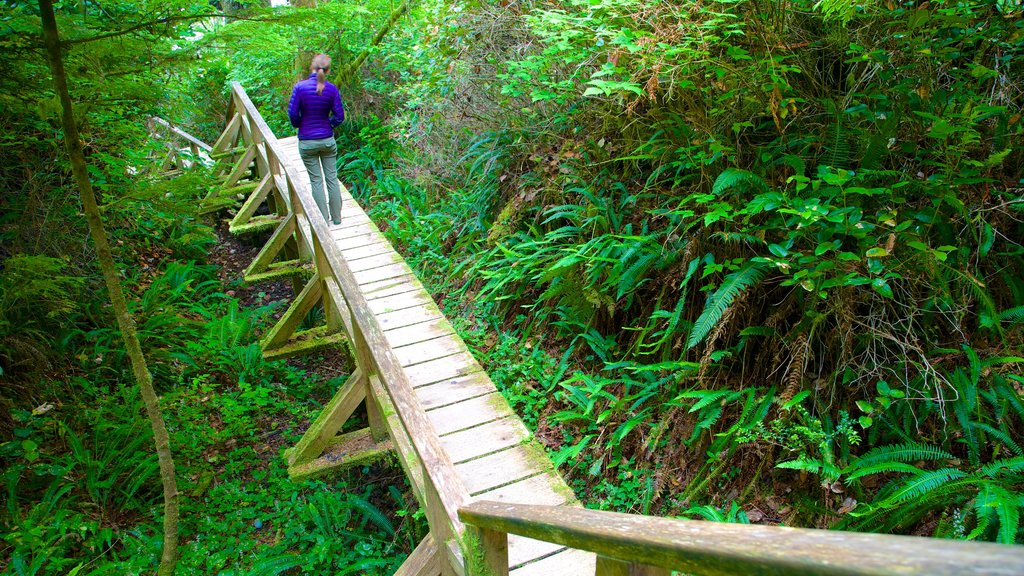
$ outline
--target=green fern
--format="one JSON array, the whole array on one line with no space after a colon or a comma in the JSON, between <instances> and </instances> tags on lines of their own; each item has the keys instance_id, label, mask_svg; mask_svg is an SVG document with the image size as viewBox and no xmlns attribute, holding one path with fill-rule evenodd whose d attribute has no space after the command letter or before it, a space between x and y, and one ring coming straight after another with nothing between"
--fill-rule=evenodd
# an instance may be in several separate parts
<instances>
[{"instance_id":1,"label":"green fern","mask_svg":"<svg viewBox=\"0 0 1024 576\"><path fill-rule=\"evenodd\" d=\"M719 196L728 191L734 189L744 192L752 190L758 193L769 192L769 187L765 181L759 176L748 171L736 168L726 168L716 179L712 187L712 195Z\"/></svg>"},{"instance_id":2,"label":"green fern","mask_svg":"<svg viewBox=\"0 0 1024 576\"><path fill-rule=\"evenodd\" d=\"M1024 321L1024 306L1019 306L1002 311L999 314L999 321L1014 324Z\"/></svg>"},{"instance_id":3,"label":"green fern","mask_svg":"<svg viewBox=\"0 0 1024 576\"><path fill-rule=\"evenodd\" d=\"M922 499L930 493L952 481L967 477L967 473L955 468L942 468L937 470L924 472L916 475L902 483L881 505L889 505Z\"/></svg>"},{"instance_id":4,"label":"green fern","mask_svg":"<svg viewBox=\"0 0 1024 576\"><path fill-rule=\"evenodd\" d=\"M924 460L933 460L954 459L953 455L946 451L933 446L908 442L903 444L880 446L871 450L855 460L847 470L853 471L860 468L890 462L899 462L906 463Z\"/></svg>"},{"instance_id":5,"label":"green fern","mask_svg":"<svg viewBox=\"0 0 1024 576\"><path fill-rule=\"evenodd\" d=\"M759 262L747 261L740 269L728 275L720 286L708 299L704 310L696 321L687 341L687 349L691 349L705 339L737 296L747 288L758 283L766 273L767 268L764 264Z\"/></svg>"},{"instance_id":6,"label":"green fern","mask_svg":"<svg viewBox=\"0 0 1024 576\"><path fill-rule=\"evenodd\" d=\"M301 556L290 554L268 558L259 561L247 572L247 576L276 576L294 568L301 566L307 563L307 559Z\"/></svg>"}]
</instances>

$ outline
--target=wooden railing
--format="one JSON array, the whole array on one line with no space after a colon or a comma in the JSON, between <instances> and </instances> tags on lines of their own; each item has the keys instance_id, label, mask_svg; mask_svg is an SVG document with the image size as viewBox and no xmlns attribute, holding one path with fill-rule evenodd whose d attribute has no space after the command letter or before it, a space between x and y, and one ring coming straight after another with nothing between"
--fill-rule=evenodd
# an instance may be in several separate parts
<instances>
[{"instance_id":1,"label":"wooden railing","mask_svg":"<svg viewBox=\"0 0 1024 576\"><path fill-rule=\"evenodd\" d=\"M264 352L286 351L300 323L319 301L327 319L325 330L312 335L313 339L345 338L354 354L357 368L288 456L289 472L301 468L325 448L360 402L366 402L369 427L353 434L392 445L427 518L431 531L399 572L403 575L450 574L501 576L508 575L507 536L512 534L597 553L596 575L669 575L673 570L693 574L885 575L892 574L951 575L1024 575L1024 548L992 544L779 527L721 524L657 518L575 508L472 502L424 409L416 401L412 387L308 189L308 183L290 168L283 148L238 83L232 85L227 127L210 155L223 161L222 192L234 195L242 187L251 193L232 220L232 229L274 228L273 235L246 273L246 279L262 279L280 274L309 280L296 283L296 299L263 341ZM268 203L270 215L255 216L258 206ZM238 185L245 174L252 176L249 184ZM280 253L287 256L285 262L272 262Z\"/></svg>"},{"instance_id":2,"label":"wooden railing","mask_svg":"<svg viewBox=\"0 0 1024 576\"><path fill-rule=\"evenodd\" d=\"M159 117L152 117L149 124L151 132L157 138L164 141L168 151L161 165L161 172L169 172L173 167L184 168L178 142L184 142L190 153L190 157L186 159L192 165L210 160L208 155L212 150L211 146L165 120Z\"/></svg>"},{"instance_id":3,"label":"wooden railing","mask_svg":"<svg viewBox=\"0 0 1024 576\"><path fill-rule=\"evenodd\" d=\"M311 440L296 446L289 455L290 464L301 463L305 454L312 452L315 444L333 436L347 417L358 402L365 397L371 434L376 441L390 438L428 520L432 540L448 560L441 563L446 575L462 564L459 545L464 528L458 517L458 509L469 497L423 408L418 404L407 376L385 339L384 332L373 314L345 259L336 245L304 178L299 178L288 165L282 147L241 86L232 83L228 128L214 147L215 155L220 151L235 150L238 157L235 167L255 163L259 184L253 197L264 188L263 197L273 194L278 223L275 234L267 244L291 244L294 252L313 263L312 276L289 309L264 341L283 340L302 320L318 299L322 302L330 331L344 334L354 353L357 369L335 398L338 408L324 412L334 424L307 435Z\"/></svg>"},{"instance_id":4,"label":"wooden railing","mask_svg":"<svg viewBox=\"0 0 1024 576\"><path fill-rule=\"evenodd\" d=\"M507 534L513 534L597 553L596 576L668 576L674 571L697 575L734 575L745 574L801 576L877 576L900 575L942 576L966 575L1007 576L1024 574L1024 548L1019 546L864 533L668 519L577 508L479 502L462 507L458 513L478 544L481 573L490 576L508 575Z\"/></svg>"}]
</instances>

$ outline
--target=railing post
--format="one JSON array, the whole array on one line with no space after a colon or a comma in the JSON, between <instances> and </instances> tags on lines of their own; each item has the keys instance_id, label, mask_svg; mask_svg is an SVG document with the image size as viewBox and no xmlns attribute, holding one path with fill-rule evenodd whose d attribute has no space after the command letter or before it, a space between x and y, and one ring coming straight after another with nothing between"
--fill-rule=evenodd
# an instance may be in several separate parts
<instances>
[{"instance_id":1,"label":"railing post","mask_svg":"<svg viewBox=\"0 0 1024 576\"><path fill-rule=\"evenodd\" d=\"M469 555L465 560L467 576L508 576L509 572L508 557L508 537L507 533L466 525L466 539L468 543Z\"/></svg>"}]
</instances>

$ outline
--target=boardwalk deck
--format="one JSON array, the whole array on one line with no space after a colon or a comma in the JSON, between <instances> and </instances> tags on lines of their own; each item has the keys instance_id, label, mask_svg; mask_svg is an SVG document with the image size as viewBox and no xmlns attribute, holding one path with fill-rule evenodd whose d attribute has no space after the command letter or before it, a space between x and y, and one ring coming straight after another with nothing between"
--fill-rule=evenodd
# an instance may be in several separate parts
<instances>
[{"instance_id":1,"label":"boardwalk deck","mask_svg":"<svg viewBox=\"0 0 1024 576\"><path fill-rule=\"evenodd\" d=\"M450 458L471 500L577 506L576 498L554 468L541 446L534 440L408 266L351 195L342 186L342 224L331 228L333 240L345 259L380 326L384 329L385 339L399 361L442 446ZM515 576L594 574L595 555L544 542L509 536L509 564ZM286 157L281 160L298 175L296 186L309 185L305 168L298 155L296 137L279 139Z\"/></svg>"}]
</instances>

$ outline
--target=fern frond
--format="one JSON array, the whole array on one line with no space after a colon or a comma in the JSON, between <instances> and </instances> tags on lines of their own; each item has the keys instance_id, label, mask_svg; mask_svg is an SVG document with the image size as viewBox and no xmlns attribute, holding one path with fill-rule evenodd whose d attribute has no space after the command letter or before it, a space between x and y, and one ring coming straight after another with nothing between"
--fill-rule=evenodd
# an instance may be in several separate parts
<instances>
[{"instance_id":1,"label":"fern frond","mask_svg":"<svg viewBox=\"0 0 1024 576\"><path fill-rule=\"evenodd\" d=\"M979 470L980 474L991 478L995 478L1004 474L1018 474L1024 472L1024 457L1019 456L1012 458L998 460L981 467Z\"/></svg>"},{"instance_id":2,"label":"fern frond","mask_svg":"<svg viewBox=\"0 0 1024 576\"><path fill-rule=\"evenodd\" d=\"M767 266L759 262L747 261L740 269L728 275L720 286L708 299L704 310L696 321L687 341L687 349L691 349L705 339L721 318L727 309L741 292L760 281L767 271Z\"/></svg>"},{"instance_id":3,"label":"fern frond","mask_svg":"<svg viewBox=\"0 0 1024 576\"><path fill-rule=\"evenodd\" d=\"M390 536L395 536L395 531L393 525L386 515L377 507L367 499L353 495L348 502L361 513L363 518L362 525L365 526L368 520L373 523Z\"/></svg>"},{"instance_id":4,"label":"fern frond","mask_svg":"<svg viewBox=\"0 0 1024 576\"><path fill-rule=\"evenodd\" d=\"M916 500L921 500L934 491L953 480L957 480L966 477L966 473L958 469L950 468L943 468L938 470L925 472L917 475L906 481L889 496L883 504L888 505Z\"/></svg>"},{"instance_id":5,"label":"fern frond","mask_svg":"<svg viewBox=\"0 0 1024 576\"><path fill-rule=\"evenodd\" d=\"M740 189L740 191L748 191L752 189L759 193L767 192L769 188L766 182L759 176L748 171L735 168L726 168L716 179L712 188L712 194L718 196L731 189Z\"/></svg>"},{"instance_id":6,"label":"fern frond","mask_svg":"<svg viewBox=\"0 0 1024 576\"><path fill-rule=\"evenodd\" d=\"M850 472L846 473L846 480L852 481L862 477L874 474L900 472L914 474L922 473L922 470L912 465L898 462L889 461L868 466L858 467ZM843 470L846 472L850 470L849 467Z\"/></svg>"},{"instance_id":7,"label":"fern frond","mask_svg":"<svg viewBox=\"0 0 1024 576\"><path fill-rule=\"evenodd\" d=\"M1012 324L1024 321L1024 306L1019 306L1005 310L999 313L999 319L1003 322L1007 322Z\"/></svg>"},{"instance_id":8,"label":"fern frond","mask_svg":"<svg viewBox=\"0 0 1024 576\"><path fill-rule=\"evenodd\" d=\"M903 444L878 446L853 461L844 472L850 474L862 468L892 462L908 463L923 460L933 460L954 459L953 454L931 445L908 442Z\"/></svg>"},{"instance_id":9,"label":"fern frond","mask_svg":"<svg viewBox=\"0 0 1024 576\"><path fill-rule=\"evenodd\" d=\"M301 556L287 554L285 555L264 559L258 562L247 572L248 576L276 576L306 563L306 559Z\"/></svg>"},{"instance_id":10,"label":"fern frond","mask_svg":"<svg viewBox=\"0 0 1024 576\"><path fill-rule=\"evenodd\" d=\"M1016 535L1020 526L1020 502L1016 496L1001 486L991 483L986 483L980 494L975 500L975 510L980 520L984 516L988 516L988 512L994 510L999 522L997 541L1006 544L1016 544Z\"/></svg>"},{"instance_id":11,"label":"fern frond","mask_svg":"<svg viewBox=\"0 0 1024 576\"><path fill-rule=\"evenodd\" d=\"M795 460L782 462L776 465L777 468L800 470L816 474L821 470L822 464L821 460L810 458L802 457Z\"/></svg>"}]
</instances>

